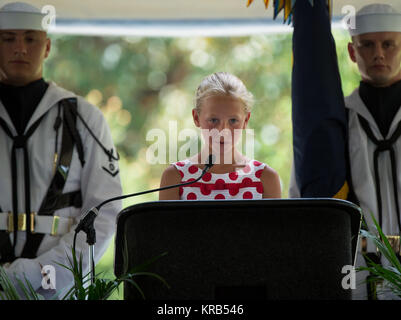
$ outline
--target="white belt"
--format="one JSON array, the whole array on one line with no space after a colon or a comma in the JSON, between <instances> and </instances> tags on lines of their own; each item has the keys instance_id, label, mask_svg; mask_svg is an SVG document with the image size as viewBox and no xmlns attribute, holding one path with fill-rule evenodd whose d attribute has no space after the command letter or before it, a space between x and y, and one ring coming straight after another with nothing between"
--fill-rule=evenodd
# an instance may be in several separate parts
<instances>
[{"instance_id":1,"label":"white belt","mask_svg":"<svg viewBox=\"0 0 401 320\"><path fill-rule=\"evenodd\" d=\"M29 226L26 225L26 213L18 213L18 231L27 231L27 226L32 233L36 233L49 234L53 236L57 236L65 234L69 232L73 222L72 218L56 216L48 216L38 215L34 212L31 212L31 225ZM11 213L0 212L0 230L4 230L8 232L14 232L13 214Z\"/></svg>"}]
</instances>

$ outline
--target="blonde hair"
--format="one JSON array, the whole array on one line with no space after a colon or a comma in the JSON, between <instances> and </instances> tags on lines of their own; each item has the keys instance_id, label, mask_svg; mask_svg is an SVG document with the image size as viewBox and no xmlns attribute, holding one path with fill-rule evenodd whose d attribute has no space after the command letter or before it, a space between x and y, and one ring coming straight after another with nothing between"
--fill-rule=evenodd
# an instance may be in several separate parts
<instances>
[{"instance_id":1,"label":"blonde hair","mask_svg":"<svg viewBox=\"0 0 401 320\"><path fill-rule=\"evenodd\" d=\"M229 73L225 72L216 72L204 78L198 87L196 93L196 97L195 108L199 114L203 101L208 98L214 96L226 96L233 97L240 100L243 103L245 112L251 112L254 101L253 95L247 89L243 82L237 77Z\"/></svg>"}]
</instances>

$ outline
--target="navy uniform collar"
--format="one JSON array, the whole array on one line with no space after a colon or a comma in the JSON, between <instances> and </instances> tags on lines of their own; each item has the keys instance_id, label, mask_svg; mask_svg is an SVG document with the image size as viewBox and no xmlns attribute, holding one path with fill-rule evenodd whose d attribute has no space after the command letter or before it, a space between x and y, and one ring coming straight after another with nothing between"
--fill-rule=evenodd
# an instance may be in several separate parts
<instances>
[{"instance_id":1,"label":"navy uniform collar","mask_svg":"<svg viewBox=\"0 0 401 320\"><path fill-rule=\"evenodd\" d=\"M379 128L383 136L386 137L393 120L401 105L401 80L387 87L375 87L365 82L361 81L359 89L359 93L362 100L371 114Z\"/></svg>"},{"instance_id":2,"label":"navy uniform collar","mask_svg":"<svg viewBox=\"0 0 401 320\"><path fill-rule=\"evenodd\" d=\"M28 123L33 114L44 95L49 85L43 79L43 78L32 82L24 86L14 86L0 83L0 99L8 113L18 133L23 134Z\"/></svg>"}]
</instances>

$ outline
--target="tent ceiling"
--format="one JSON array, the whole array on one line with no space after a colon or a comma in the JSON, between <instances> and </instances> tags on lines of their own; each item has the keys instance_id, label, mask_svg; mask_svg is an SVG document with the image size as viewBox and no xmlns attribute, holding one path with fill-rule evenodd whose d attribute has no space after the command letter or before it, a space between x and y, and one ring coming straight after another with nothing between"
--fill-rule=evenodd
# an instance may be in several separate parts
<instances>
[{"instance_id":1,"label":"tent ceiling","mask_svg":"<svg viewBox=\"0 0 401 320\"><path fill-rule=\"evenodd\" d=\"M247 0L111 0L25 0L41 9L45 5L53 5L57 15L55 32L83 34L87 33L96 34L121 34L144 35L184 35L224 35L269 32L280 30L288 31L292 29L283 24L283 17L281 13L275 22L272 18L273 14L272 3L266 11L262 0L255 0L250 7L246 7ZM397 0L333 0L333 21L339 21L343 15L341 11L344 6L351 5L357 10L365 4L374 3L390 3L401 12L401 1ZM7 0L0 0L0 6L13 1Z\"/></svg>"}]
</instances>

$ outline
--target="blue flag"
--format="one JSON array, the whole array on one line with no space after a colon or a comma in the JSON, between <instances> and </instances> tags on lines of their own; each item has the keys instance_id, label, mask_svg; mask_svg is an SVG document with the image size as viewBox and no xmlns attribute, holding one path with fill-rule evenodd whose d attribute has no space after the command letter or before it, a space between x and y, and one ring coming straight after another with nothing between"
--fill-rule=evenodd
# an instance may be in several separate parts
<instances>
[{"instance_id":1,"label":"blue flag","mask_svg":"<svg viewBox=\"0 0 401 320\"><path fill-rule=\"evenodd\" d=\"M292 77L292 108L294 161L296 181L302 197L329 197L346 198L348 191L346 179L347 175L347 161L346 157L347 139L347 120L334 40L331 32L330 15L326 0L314 0L314 6L308 1L297 0L293 12L293 53L294 61Z\"/></svg>"}]
</instances>

